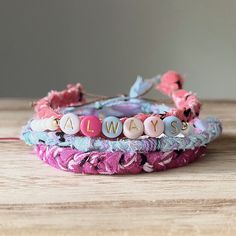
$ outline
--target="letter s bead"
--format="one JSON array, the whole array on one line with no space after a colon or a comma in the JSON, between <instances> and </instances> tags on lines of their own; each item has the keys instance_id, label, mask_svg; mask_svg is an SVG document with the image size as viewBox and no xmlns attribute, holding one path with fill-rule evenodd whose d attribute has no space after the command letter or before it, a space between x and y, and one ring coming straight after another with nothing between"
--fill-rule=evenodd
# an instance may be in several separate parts
<instances>
[{"instance_id":1,"label":"letter s bead","mask_svg":"<svg viewBox=\"0 0 236 236\"><path fill-rule=\"evenodd\" d=\"M165 118L164 117L163 123L164 121L164 131L165 135L173 137L178 135L181 131L182 127L182 123L181 120L174 116L170 116Z\"/></svg>"}]
</instances>

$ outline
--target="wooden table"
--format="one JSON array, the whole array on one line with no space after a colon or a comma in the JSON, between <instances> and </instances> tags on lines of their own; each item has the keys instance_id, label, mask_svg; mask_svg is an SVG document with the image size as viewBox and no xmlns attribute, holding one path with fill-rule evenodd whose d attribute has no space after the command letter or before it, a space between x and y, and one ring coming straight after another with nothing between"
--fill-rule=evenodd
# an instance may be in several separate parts
<instances>
[{"instance_id":1,"label":"wooden table","mask_svg":"<svg viewBox=\"0 0 236 236\"><path fill-rule=\"evenodd\" d=\"M1 162L0 177L0 235L110 235L193 235L236 235L236 102L205 102L203 108L203 117L209 114L219 117L223 121L224 131L222 137L209 145L209 149L206 157L188 166L163 172L130 176L102 176L80 175L59 171L44 164L31 153L31 148L20 141L10 142L0 142L0 158ZM0 137L17 136L21 127L32 114L29 101L13 100L0 100Z\"/></svg>"}]
</instances>

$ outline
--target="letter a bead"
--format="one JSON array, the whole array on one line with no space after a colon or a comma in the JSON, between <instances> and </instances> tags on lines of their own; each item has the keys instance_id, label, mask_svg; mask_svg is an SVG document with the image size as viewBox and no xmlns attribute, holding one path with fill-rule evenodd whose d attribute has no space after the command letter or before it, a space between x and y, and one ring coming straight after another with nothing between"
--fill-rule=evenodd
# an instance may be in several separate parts
<instances>
[{"instance_id":1,"label":"letter a bead","mask_svg":"<svg viewBox=\"0 0 236 236\"><path fill-rule=\"evenodd\" d=\"M102 129L102 125L101 122L98 117L94 116L86 116L82 119L81 124L81 131L85 136L92 137L96 137L100 135Z\"/></svg>"},{"instance_id":2,"label":"letter a bead","mask_svg":"<svg viewBox=\"0 0 236 236\"><path fill-rule=\"evenodd\" d=\"M143 133L144 128L143 125L142 121L137 118L133 117L126 119L123 125L123 133L127 138L131 139L135 139L141 136Z\"/></svg>"},{"instance_id":3,"label":"letter a bead","mask_svg":"<svg viewBox=\"0 0 236 236\"><path fill-rule=\"evenodd\" d=\"M165 135L175 137L173 136L177 136L181 131L182 127L182 122L177 117L173 116L169 116L169 117L164 118L163 123L164 121L164 131Z\"/></svg>"},{"instance_id":4,"label":"letter a bead","mask_svg":"<svg viewBox=\"0 0 236 236\"><path fill-rule=\"evenodd\" d=\"M122 132L122 122L117 117L111 116L110 117L106 117L103 121L102 126L102 132L106 137L111 138L115 138L119 136Z\"/></svg>"},{"instance_id":5,"label":"letter a bead","mask_svg":"<svg viewBox=\"0 0 236 236\"><path fill-rule=\"evenodd\" d=\"M59 125L61 130L66 134L72 135L78 133L80 129L80 120L78 116L72 113L68 113L64 115L63 115L61 119L60 120Z\"/></svg>"},{"instance_id":6,"label":"letter a bead","mask_svg":"<svg viewBox=\"0 0 236 236\"><path fill-rule=\"evenodd\" d=\"M151 116L146 119L145 118L144 125L144 133L150 137L157 137L161 135L163 133L164 129L164 124L162 120L158 117L154 116Z\"/></svg>"}]
</instances>

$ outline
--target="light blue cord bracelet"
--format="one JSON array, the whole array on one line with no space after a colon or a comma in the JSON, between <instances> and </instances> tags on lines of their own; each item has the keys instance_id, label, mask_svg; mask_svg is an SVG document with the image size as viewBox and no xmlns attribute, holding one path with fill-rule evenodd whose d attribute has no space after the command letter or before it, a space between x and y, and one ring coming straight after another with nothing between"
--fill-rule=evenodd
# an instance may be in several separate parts
<instances>
[{"instance_id":1,"label":"light blue cord bracelet","mask_svg":"<svg viewBox=\"0 0 236 236\"><path fill-rule=\"evenodd\" d=\"M218 137L221 133L222 129L220 121L215 118L209 118L201 121L201 126L203 123L205 127L204 130L199 133L195 133L184 137L171 137L163 136L159 138L150 138L138 139L134 140L124 139L113 141L105 139L99 138L93 138L76 136L68 135L64 134L62 138L57 132L38 132L30 130L29 124L24 127L20 138L30 145L41 144L43 143L47 145L56 145L62 147L71 147L84 152L92 151L111 152L119 151L126 152L141 152L160 151L164 152L173 150L188 149L194 149L195 147L204 146L210 142ZM203 127L196 127L201 129ZM195 123L199 126L199 124Z\"/></svg>"}]
</instances>

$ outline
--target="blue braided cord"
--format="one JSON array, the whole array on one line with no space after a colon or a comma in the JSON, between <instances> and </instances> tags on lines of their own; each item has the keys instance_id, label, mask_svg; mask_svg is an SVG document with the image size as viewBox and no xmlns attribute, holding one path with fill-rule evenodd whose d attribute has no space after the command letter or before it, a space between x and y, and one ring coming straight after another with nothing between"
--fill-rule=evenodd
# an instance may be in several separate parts
<instances>
[{"instance_id":1,"label":"blue braided cord","mask_svg":"<svg viewBox=\"0 0 236 236\"><path fill-rule=\"evenodd\" d=\"M205 122L207 126L206 130L198 134L195 134L187 136L183 138L174 137L170 137L160 138L156 149L166 152L166 151L170 151L174 149L180 150L181 149L185 150L188 149L193 149L198 146L204 146L206 145L218 137L222 132L222 127L221 122L217 119L213 117L210 118L210 117L205 120L202 121Z\"/></svg>"}]
</instances>

